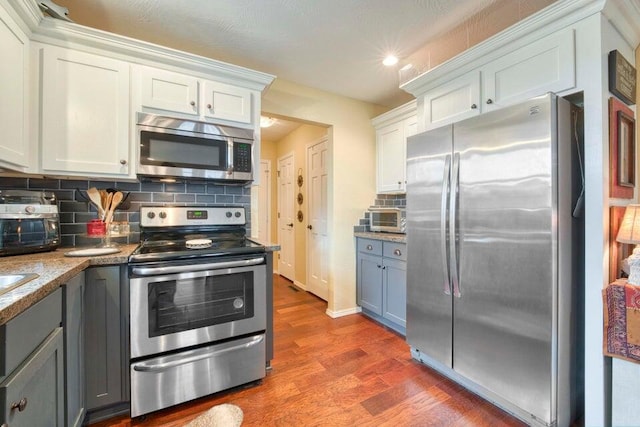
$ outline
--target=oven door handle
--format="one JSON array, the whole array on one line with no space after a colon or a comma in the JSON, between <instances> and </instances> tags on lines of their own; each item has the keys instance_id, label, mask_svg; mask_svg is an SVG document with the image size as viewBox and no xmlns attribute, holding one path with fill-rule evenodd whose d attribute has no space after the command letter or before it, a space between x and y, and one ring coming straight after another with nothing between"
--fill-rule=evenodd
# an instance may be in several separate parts
<instances>
[{"instance_id":1,"label":"oven door handle","mask_svg":"<svg viewBox=\"0 0 640 427\"><path fill-rule=\"evenodd\" d=\"M135 371L144 372L156 372L165 371L176 367L221 355L227 353L239 350L250 348L261 343L264 339L264 335L263 334L253 337L250 341L240 344L220 349L210 351L196 350L190 355L186 355L177 359L162 363L142 362L137 363L132 366Z\"/></svg>"},{"instance_id":2,"label":"oven door handle","mask_svg":"<svg viewBox=\"0 0 640 427\"><path fill-rule=\"evenodd\" d=\"M175 273L193 272L214 269L233 268L251 266L260 264L264 262L264 257L263 256L244 260L239 260L222 262L186 265L159 267L132 267L132 273L136 275L143 276L157 275Z\"/></svg>"}]
</instances>

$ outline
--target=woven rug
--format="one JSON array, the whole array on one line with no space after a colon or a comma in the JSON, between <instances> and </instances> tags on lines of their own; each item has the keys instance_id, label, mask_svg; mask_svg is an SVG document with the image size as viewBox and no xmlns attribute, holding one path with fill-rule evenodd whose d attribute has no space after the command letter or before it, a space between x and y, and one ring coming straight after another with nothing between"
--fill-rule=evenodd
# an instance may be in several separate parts
<instances>
[{"instance_id":1,"label":"woven rug","mask_svg":"<svg viewBox=\"0 0 640 427\"><path fill-rule=\"evenodd\" d=\"M184 426L185 427L237 427L241 426L243 419L243 413L242 409L235 405L231 404L221 404L211 408Z\"/></svg>"}]
</instances>

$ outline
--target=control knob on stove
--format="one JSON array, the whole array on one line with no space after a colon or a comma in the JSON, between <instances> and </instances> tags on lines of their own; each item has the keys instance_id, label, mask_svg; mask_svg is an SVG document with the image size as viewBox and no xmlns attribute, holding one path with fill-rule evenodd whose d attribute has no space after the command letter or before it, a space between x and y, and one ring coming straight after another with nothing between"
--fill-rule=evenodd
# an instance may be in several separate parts
<instances>
[{"instance_id":1,"label":"control knob on stove","mask_svg":"<svg viewBox=\"0 0 640 427\"><path fill-rule=\"evenodd\" d=\"M34 214L36 210L35 206L30 205L25 207L25 212L28 214Z\"/></svg>"},{"instance_id":2,"label":"control knob on stove","mask_svg":"<svg viewBox=\"0 0 640 427\"><path fill-rule=\"evenodd\" d=\"M147 213L147 217L150 219L156 218L155 217L155 213L151 211Z\"/></svg>"},{"instance_id":3,"label":"control knob on stove","mask_svg":"<svg viewBox=\"0 0 640 427\"><path fill-rule=\"evenodd\" d=\"M233 217L232 216L232 212L228 211L226 213L226 217L229 218Z\"/></svg>"},{"instance_id":4,"label":"control knob on stove","mask_svg":"<svg viewBox=\"0 0 640 427\"><path fill-rule=\"evenodd\" d=\"M238 218L242 215L241 214L238 210L236 213L235 211L235 217Z\"/></svg>"},{"instance_id":5,"label":"control knob on stove","mask_svg":"<svg viewBox=\"0 0 640 427\"><path fill-rule=\"evenodd\" d=\"M166 212L162 211L159 213L159 217L162 219L165 219L167 216Z\"/></svg>"}]
</instances>

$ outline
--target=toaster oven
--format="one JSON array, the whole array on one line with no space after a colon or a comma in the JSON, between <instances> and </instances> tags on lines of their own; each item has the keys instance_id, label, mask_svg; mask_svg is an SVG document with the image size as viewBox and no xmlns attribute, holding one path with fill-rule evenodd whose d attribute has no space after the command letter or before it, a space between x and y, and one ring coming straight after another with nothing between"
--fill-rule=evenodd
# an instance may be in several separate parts
<instances>
[{"instance_id":1,"label":"toaster oven","mask_svg":"<svg viewBox=\"0 0 640 427\"><path fill-rule=\"evenodd\" d=\"M1 190L0 195L0 256L23 254L55 250L60 244L59 215L54 193L14 190Z\"/></svg>"},{"instance_id":2,"label":"toaster oven","mask_svg":"<svg viewBox=\"0 0 640 427\"><path fill-rule=\"evenodd\" d=\"M399 233L406 233L406 211L404 208L394 207L373 207L369 209L369 227L371 231L377 231Z\"/></svg>"}]
</instances>

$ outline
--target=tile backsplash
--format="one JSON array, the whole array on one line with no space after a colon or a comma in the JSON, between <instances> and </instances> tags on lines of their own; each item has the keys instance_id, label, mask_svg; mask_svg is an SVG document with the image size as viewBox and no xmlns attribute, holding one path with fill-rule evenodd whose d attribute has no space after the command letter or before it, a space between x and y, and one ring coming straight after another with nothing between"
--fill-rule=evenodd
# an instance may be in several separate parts
<instances>
[{"instance_id":1,"label":"tile backsplash","mask_svg":"<svg viewBox=\"0 0 640 427\"><path fill-rule=\"evenodd\" d=\"M1 177L0 182L0 189L40 190L56 193L60 215L60 226L62 247L84 246L97 244L96 239L86 237L86 223L92 219L97 218L97 212L94 206L87 202L86 189L93 187L100 189L112 188L124 193L126 198L114 214L114 221L129 221L131 232L128 237L120 237L114 240L120 243L135 243L139 241L140 205L175 205L182 206L197 205L204 206L227 205L243 205L247 213L247 234L250 234L250 187L217 184L199 181L180 183L96 181L88 180L63 180L44 178L11 178Z\"/></svg>"}]
</instances>

